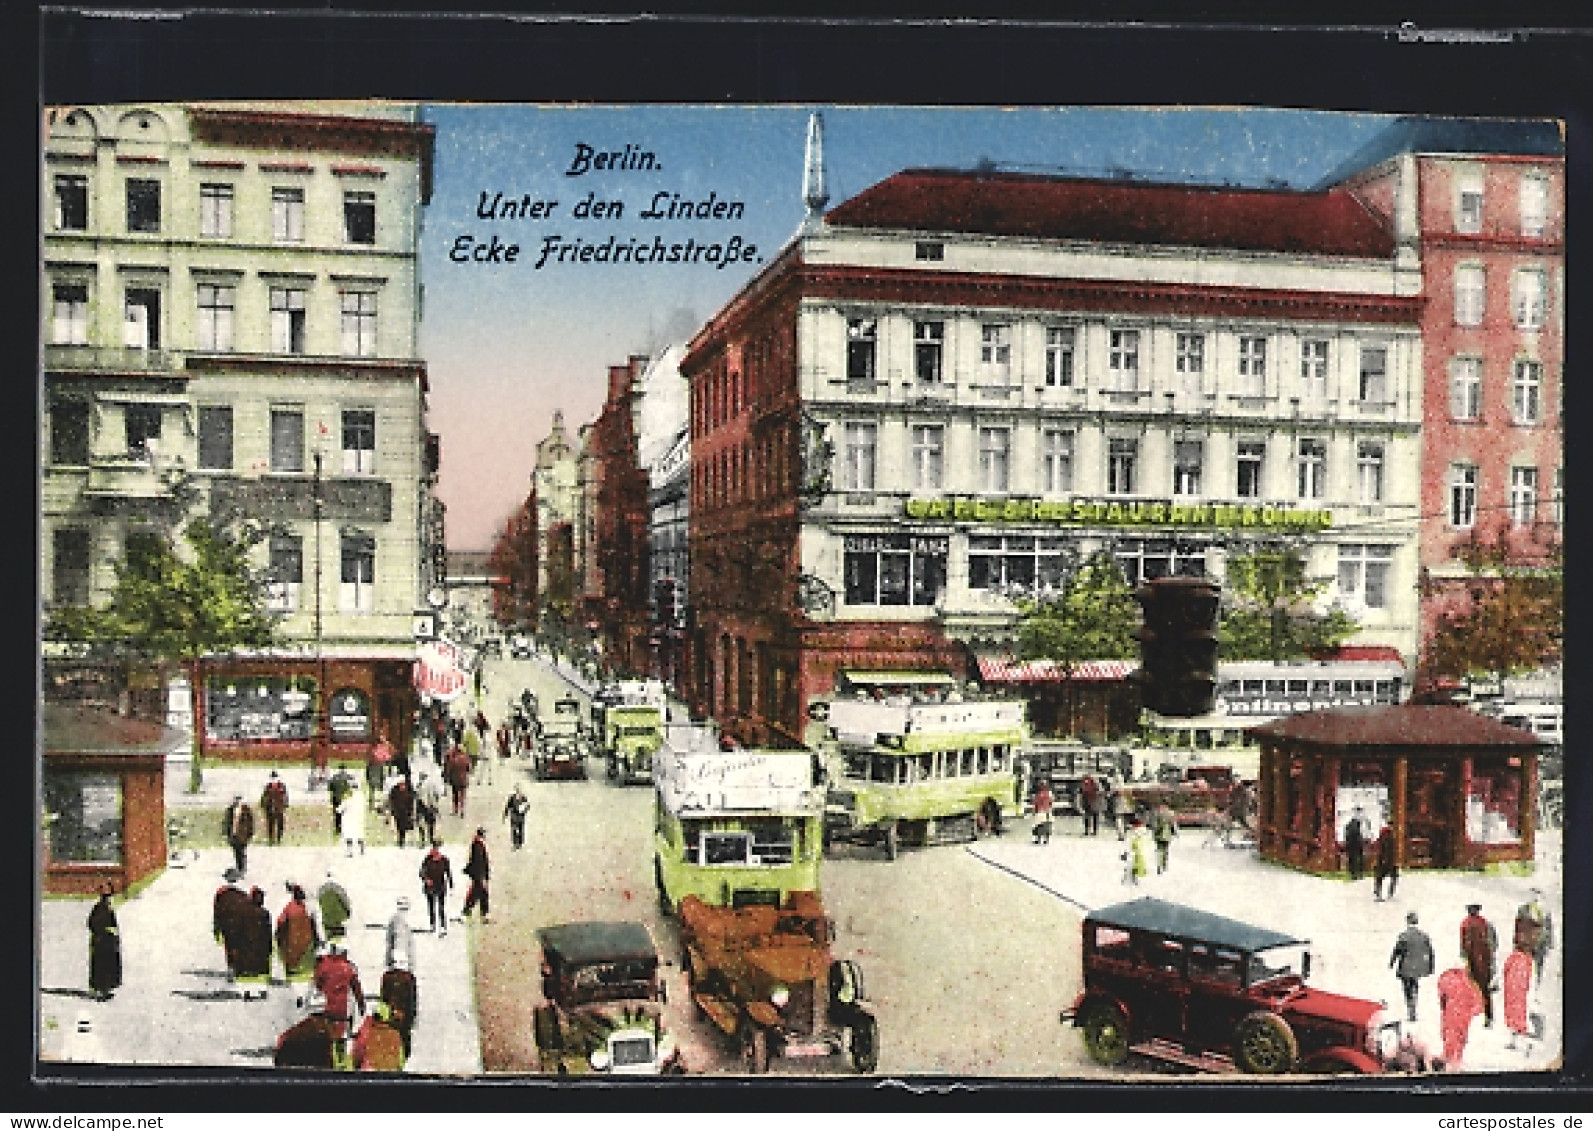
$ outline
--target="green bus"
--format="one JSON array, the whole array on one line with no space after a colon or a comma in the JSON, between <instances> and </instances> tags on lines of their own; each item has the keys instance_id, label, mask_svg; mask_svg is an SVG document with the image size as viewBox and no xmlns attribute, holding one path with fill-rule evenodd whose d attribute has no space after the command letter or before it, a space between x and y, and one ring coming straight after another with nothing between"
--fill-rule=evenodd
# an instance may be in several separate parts
<instances>
[{"instance_id":1,"label":"green bus","mask_svg":"<svg viewBox=\"0 0 1593 1131\"><path fill-rule=\"evenodd\" d=\"M895 859L901 846L967 841L1001 831L1005 821L1022 815L1024 799L1023 752L1029 737L1025 704L1022 700L964 698L955 691L942 694L933 691L878 699L837 699L815 703L815 726L808 732L824 749L828 785L825 824L826 844L839 841L880 844L889 859Z\"/></svg>"},{"instance_id":2,"label":"green bus","mask_svg":"<svg viewBox=\"0 0 1593 1131\"><path fill-rule=\"evenodd\" d=\"M721 749L711 729L683 725L666 727L665 741L652 760L655 795L654 874L660 908L669 915L688 894L716 906L781 905L792 891L818 891L823 838L824 793L812 754L806 750Z\"/></svg>"}]
</instances>

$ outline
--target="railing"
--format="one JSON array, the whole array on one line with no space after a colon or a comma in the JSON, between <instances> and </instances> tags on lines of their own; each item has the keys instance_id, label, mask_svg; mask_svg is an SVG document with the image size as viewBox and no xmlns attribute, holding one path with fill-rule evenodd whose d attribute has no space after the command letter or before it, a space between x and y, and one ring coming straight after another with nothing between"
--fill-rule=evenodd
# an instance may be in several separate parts
<instances>
[{"instance_id":1,"label":"railing","mask_svg":"<svg viewBox=\"0 0 1593 1131\"><path fill-rule=\"evenodd\" d=\"M149 372L173 372L180 366L180 355L170 351L121 347L52 344L45 347L45 367L51 370L59 369Z\"/></svg>"}]
</instances>

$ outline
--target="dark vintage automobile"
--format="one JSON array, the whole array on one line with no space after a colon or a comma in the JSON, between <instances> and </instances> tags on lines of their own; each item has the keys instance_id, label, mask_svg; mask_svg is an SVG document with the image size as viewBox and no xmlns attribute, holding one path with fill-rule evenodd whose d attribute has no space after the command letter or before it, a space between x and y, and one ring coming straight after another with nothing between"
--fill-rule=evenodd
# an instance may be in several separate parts
<instances>
[{"instance_id":1,"label":"dark vintage automobile","mask_svg":"<svg viewBox=\"0 0 1593 1131\"><path fill-rule=\"evenodd\" d=\"M538 780L563 779L584 779L587 775L585 762L588 734L579 701L572 696L563 696L555 702L552 715L542 721L533 761L534 774Z\"/></svg>"},{"instance_id":2,"label":"dark vintage automobile","mask_svg":"<svg viewBox=\"0 0 1593 1131\"><path fill-rule=\"evenodd\" d=\"M656 949L646 928L638 922L574 922L540 930L543 1004L533 1012L534 1030L542 1071L557 1074L596 1072L615 1074L655 1074L682 1071L674 1041L664 1030L661 1005L665 997Z\"/></svg>"},{"instance_id":3,"label":"dark vintage automobile","mask_svg":"<svg viewBox=\"0 0 1593 1131\"><path fill-rule=\"evenodd\" d=\"M1380 1003L1308 987L1311 956L1302 939L1189 907L1149 897L1093 911L1082 926L1083 992L1061 1019L1082 1029L1085 1044L1094 1060L1109 1067L1124 1063L1130 1052L1203 1070L1258 1073L1367 1074L1426 1068L1425 1057L1411 1039L1402 1039L1400 1022Z\"/></svg>"}]
</instances>

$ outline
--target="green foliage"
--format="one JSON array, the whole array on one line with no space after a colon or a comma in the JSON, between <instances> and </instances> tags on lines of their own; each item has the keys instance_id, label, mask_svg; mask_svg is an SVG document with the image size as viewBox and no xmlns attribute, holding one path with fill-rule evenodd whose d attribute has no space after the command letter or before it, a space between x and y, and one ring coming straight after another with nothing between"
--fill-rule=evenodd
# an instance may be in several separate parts
<instances>
[{"instance_id":1,"label":"green foliage","mask_svg":"<svg viewBox=\"0 0 1593 1131\"><path fill-rule=\"evenodd\" d=\"M165 538L116 564L117 584L109 603L102 607L59 609L52 616L46 632L53 639L79 641L101 651L185 664L207 654L268 647L274 639L276 619L266 608L265 577L250 563L249 552L265 538L265 529L248 523L235 531L197 517L187 523L183 537L190 553L180 556Z\"/></svg>"},{"instance_id":2,"label":"green foliage","mask_svg":"<svg viewBox=\"0 0 1593 1131\"><path fill-rule=\"evenodd\" d=\"M1261 550L1231 558L1227 563L1225 607L1219 623L1219 654L1222 659L1279 661L1304 658L1335 647L1359 631L1359 623L1341 608L1319 611L1315 603L1327 584L1307 577L1305 560L1297 550Z\"/></svg>"},{"instance_id":3,"label":"green foliage","mask_svg":"<svg viewBox=\"0 0 1593 1131\"><path fill-rule=\"evenodd\" d=\"M1556 550L1543 565L1528 566L1513 562L1507 546L1479 542L1467 546L1460 555L1471 573L1467 583L1471 598L1466 608L1443 615L1426 647L1422 665L1426 676L1456 678L1476 675L1505 676L1563 663L1563 561Z\"/></svg>"},{"instance_id":4,"label":"green foliage","mask_svg":"<svg viewBox=\"0 0 1593 1131\"><path fill-rule=\"evenodd\" d=\"M1083 562L1070 576L1059 595L1019 599L1017 603L1022 614L1018 632L1018 646L1022 659L1051 659L1066 664L1099 659L1132 659L1138 656L1138 643L1134 633L1138 620L1138 604L1118 564L1109 553L1100 553Z\"/></svg>"}]
</instances>

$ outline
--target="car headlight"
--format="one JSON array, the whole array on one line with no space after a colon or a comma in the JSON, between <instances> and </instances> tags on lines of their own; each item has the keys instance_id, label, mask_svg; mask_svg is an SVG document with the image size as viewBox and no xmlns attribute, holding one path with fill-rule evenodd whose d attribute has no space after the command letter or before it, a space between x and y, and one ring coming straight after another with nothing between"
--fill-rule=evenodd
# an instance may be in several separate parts
<instances>
[{"instance_id":1,"label":"car headlight","mask_svg":"<svg viewBox=\"0 0 1593 1131\"><path fill-rule=\"evenodd\" d=\"M593 1052L589 1059L590 1064L593 1070L597 1072L606 1072L610 1064L610 1056L606 1049L598 1049Z\"/></svg>"},{"instance_id":2,"label":"car headlight","mask_svg":"<svg viewBox=\"0 0 1593 1131\"><path fill-rule=\"evenodd\" d=\"M1397 1054L1401 1032L1401 1024L1385 1009L1380 1009L1369 1019L1366 1037L1367 1053L1383 1061L1388 1061Z\"/></svg>"},{"instance_id":3,"label":"car headlight","mask_svg":"<svg viewBox=\"0 0 1593 1131\"><path fill-rule=\"evenodd\" d=\"M770 993L770 1002L777 1009L783 1009L790 1000L790 992L788 988L783 985L776 985Z\"/></svg>"}]
</instances>

